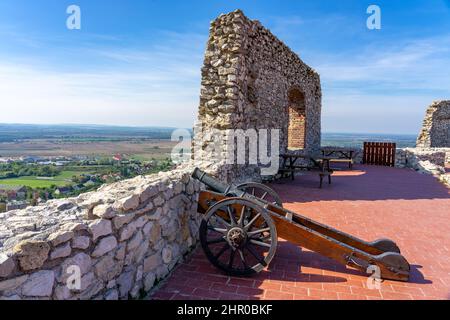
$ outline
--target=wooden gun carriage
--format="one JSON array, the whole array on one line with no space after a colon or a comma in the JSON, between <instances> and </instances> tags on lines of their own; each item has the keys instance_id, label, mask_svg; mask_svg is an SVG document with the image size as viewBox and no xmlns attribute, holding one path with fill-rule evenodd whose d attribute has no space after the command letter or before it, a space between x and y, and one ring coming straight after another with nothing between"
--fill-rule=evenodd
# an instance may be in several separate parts
<instances>
[{"instance_id":1,"label":"wooden gun carriage","mask_svg":"<svg viewBox=\"0 0 450 320\"><path fill-rule=\"evenodd\" d=\"M295 244L330 258L344 265L358 269L365 273L379 271L380 278L407 282L409 278L410 266L406 259L400 254L400 250L393 240L381 239L371 242L367 242L298 214L283 208L281 200L274 190L265 185L254 183L247 183L236 186L226 185L196 168L192 176L206 185L210 190L200 192L198 211L205 214L200 227L200 241L203 249L209 261L215 266L231 276L245 276L260 272L269 265L276 252L278 236Z\"/></svg>"}]
</instances>

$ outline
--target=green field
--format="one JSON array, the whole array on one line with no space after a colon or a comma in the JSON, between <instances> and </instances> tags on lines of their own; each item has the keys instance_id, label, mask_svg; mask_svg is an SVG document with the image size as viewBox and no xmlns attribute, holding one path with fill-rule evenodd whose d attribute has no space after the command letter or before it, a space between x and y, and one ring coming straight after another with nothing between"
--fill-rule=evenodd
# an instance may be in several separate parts
<instances>
[{"instance_id":1,"label":"green field","mask_svg":"<svg viewBox=\"0 0 450 320\"><path fill-rule=\"evenodd\" d=\"M74 175L78 175L90 173L86 171L62 171L59 175L51 178L41 179L37 177L31 176L26 176L17 178L9 179L0 179L0 185L9 185L14 186L21 185L33 188L47 188L55 185L59 187L68 185L72 184L71 179Z\"/></svg>"}]
</instances>

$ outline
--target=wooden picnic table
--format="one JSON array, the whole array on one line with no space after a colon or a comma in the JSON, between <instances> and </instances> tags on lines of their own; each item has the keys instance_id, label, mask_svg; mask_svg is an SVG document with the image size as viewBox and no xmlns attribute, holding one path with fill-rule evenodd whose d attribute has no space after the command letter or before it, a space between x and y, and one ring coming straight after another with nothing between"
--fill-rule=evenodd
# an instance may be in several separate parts
<instances>
[{"instance_id":1,"label":"wooden picnic table","mask_svg":"<svg viewBox=\"0 0 450 320\"><path fill-rule=\"evenodd\" d=\"M329 158L330 163L331 162L340 163L348 163L349 167L349 169L353 169L354 158L356 151L353 149L349 149L337 147L333 148L334 147L328 147L321 150L323 156Z\"/></svg>"},{"instance_id":2,"label":"wooden picnic table","mask_svg":"<svg viewBox=\"0 0 450 320\"><path fill-rule=\"evenodd\" d=\"M324 156L319 156L315 157L307 155L289 154L281 154L280 156L282 159L280 173L283 175L288 173L293 181L295 178L295 172L301 170L311 170L319 172L320 182L320 189L322 186L323 179L326 175L328 178L329 184L331 184L331 175L333 171L330 167L330 161L332 158ZM313 166L297 165L298 160L307 160L313 163Z\"/></svg>"}]
</instances>

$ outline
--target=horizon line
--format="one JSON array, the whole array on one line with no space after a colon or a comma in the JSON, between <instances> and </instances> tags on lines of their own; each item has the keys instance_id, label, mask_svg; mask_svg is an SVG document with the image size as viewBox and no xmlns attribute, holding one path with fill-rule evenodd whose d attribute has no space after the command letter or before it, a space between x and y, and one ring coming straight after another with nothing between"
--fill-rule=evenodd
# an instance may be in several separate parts
<instances>
[{"instance_id":1,"label":"horizon line","mask_svg":"<svg viewBox=\"0 0 450 320\"><path fill-rule=\"evenodd\" d=\"M41 126L77 126L81 127L86 126L109 127L120 128L126 128L147 129L151 128L160 129L183 129L192 130L192 128L184 127L164 126L150 125L146 126L138 125L118 125L114 124L82 123L24 123L4 123L0 122L0 126L3 125L18 125ZM420 133L403 133L381 132L360 132L344 131L325 131L320 132L323 134L358 134L360 135L365 134L369 134L373 135L377 134L384 135L417 135Z\"/></svg>"}]
</instances>

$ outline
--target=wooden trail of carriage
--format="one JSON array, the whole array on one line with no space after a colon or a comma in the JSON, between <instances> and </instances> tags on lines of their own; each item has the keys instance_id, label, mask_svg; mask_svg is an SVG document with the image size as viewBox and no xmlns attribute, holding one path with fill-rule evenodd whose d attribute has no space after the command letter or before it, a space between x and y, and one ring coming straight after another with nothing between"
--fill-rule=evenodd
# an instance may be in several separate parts
<instances>
[{"instance_id":1,"label":"wooden trail of carriage","mask_svg":"<svg viewBox=\"0 0 450 320\"><path fill-rule=\"evenodd\" d=\"M400 254L400 250L393 240L381 239L371 242L367 242L298 214L283 208L280 197L271 189L265 185L254 183L248 183L233 187L220 182L196 168L192 176L206 185L209 190L200 192L199 201L199 212L204 213L204 217L200 228L200 241L207 257L212 264L229 275L244 276L260 272L269 265L276 252L278 236L295 244L330 258L342 264L355 268L364 272L375 272L383 279L403 281L409 281L410 263Z\"/></svg>"}]
</instances>

